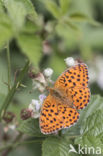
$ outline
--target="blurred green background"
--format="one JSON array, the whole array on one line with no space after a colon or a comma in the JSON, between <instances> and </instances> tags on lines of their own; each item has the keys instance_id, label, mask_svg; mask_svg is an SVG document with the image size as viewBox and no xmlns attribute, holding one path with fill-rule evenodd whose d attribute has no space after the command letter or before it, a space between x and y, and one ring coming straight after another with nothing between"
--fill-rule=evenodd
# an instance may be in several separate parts
<instances>
[{"instance_id":1,"label":"blurred green background","mask_svg":"<svg viewBox=\"0 0 103 156\"><path fill-rule=\"evenodd\" d=\"M58 1L42 0L31 0L33 1L25 0L11 0L8 2L5 0L0 2L0 48L1 46L0 55L0 106L1 106L8 91L6 83L8 82L8 75L7 50L7 43L9 42L10 49L11 67L11 83L13 86L16 71L20 71L23 67L28 59L32 62L33 69L43 71L46 67L51 67L54 71L52 79L55 81L58 76L65 70L66 66L64 60L67 57L72 57L81 60L87 64L89 69L90 81L91 94L98 94L103 95L103 25L102 27L103 19L103 0L66 0L64 5L63 0ZM15 95L9 108L9 110L14 112L17 116L18 120L20 116L20 112L22 108L26 108L33 98L36 99L40 93L36 91L31 92L32 88L32 80L28 77L28 72L23 81L23 84L27 87L20 87L17 91ZM19 147L15 150L8 156L20 155L18 156L30 156L41 155L41 144L31 144L27 146Z\"/></svg>"}]
</instances>

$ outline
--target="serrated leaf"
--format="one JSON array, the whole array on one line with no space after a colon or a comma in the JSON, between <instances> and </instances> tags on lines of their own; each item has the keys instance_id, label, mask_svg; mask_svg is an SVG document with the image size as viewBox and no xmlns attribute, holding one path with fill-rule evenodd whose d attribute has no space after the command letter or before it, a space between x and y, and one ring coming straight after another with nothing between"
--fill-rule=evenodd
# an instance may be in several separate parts
<instances>
[{"instance_id":1,"label":"serrated leaf","mask_svg":"<svg viewBox=\"0 0 103 156\"><path fill-rule=\"evenodd\" d=\"M44 136L40 131L39 124L38 120L34 119L30 119L22 121L17 129L18 130L23 133L26 134L30 135L31 136L41 137Z\"/></svg>"},{"instance_id":2,"label":"serrated leaf","mask_svg":"<svg viewBox=\"0 0 103 156\"><path fill-rule=\"evenodd\" d=\"M60 9L56 3L54 1L50 0L46 0L42 3L44 3L48 11L50 11L50 12L54 17L58 19L59 18L61 14Z\"/></svg>"},{"instance_id":3,"label":"serrated leaf","mask_svg":"<svg viewBox=\"0 0 103 156\"><path fill-rule=\"evenodd\" d=\"M50 138L46 138L44 142L43 140L42 149L42 156L55 156L53 155L60 156L74 156L72 155L76 156L79 154L69 153L69 151L71 142L68 140L67 142L67 140L63 138L49 137Z\"/></svg>"},{"instance_id":4,"label":"serrated leaf","mask_svg":"<svg viewBox=\"0 0 103 156\"><path fill-rule=\"evenodd\" d=\"M86 134L94 136L97 136L101 134L102 132L103 134L103 123L102 125L103 121L103 110L99 110L93 113L93 114L88 117L86 121L85 120L82 127L81 125L81 132L80 130L81 134Z\"/></svg>"},{"instance_id":5,"label":"serrated leaf","mask_svg":"<svg viewBox=\"0 0 103 156\"><path fill-rule=\"evenodd\" d=\"M103 126L101 123L103 122L102 119L103 119L102 115L102 111L101 110L101 114L99 114L101 109L103 109L103 98L98 95L94 95L96 96L91 96L91 100L87 107L84 110L80 111L80 118L78 122L77 122L75 126L73 126L70 128L66 130L65 131L64 129L62 134L70 136L78 136L78 134L81 138L82 134L83 134L87 133L87 131L89 132L89 128L91 133L92 132L93 136L96 136L101 135L103 129L102 125ZM92 134L90 133L89 133L87 134L90 135ZM94 126L96 125L96 127L92 127Z\"/></svg>"},{"instance_id":6,"label":"serrated leaf","mask_svg":"<svg viewBox=\"0 0 103 156\"><path fill-rule=\"evenodd\" d=\"M5 13L1 13L0 11L0 48L3 47L6 42L11 39L13 35L13 31L10 19L8 17Z\"/></svg>"},{"instance_id":7,"label":"serrated leaf","mask_svg":"<svg viewBox=\"0 0 103 156\"><path fill-rule=\"evenodd\" d=\"M20 47L22 51L30 60L33 64L37 67L41 57L41 50L42 46L41 41L39 37L34 35L35 34L26 34L23 33L19 35L17 39L18 44Z\"/></svg>"},{"instance_id":8,"label":"serrated leaf","mask_svg":"<svg viewBox=\"0 0 103 156\"><path fill-rule=\"evenodd\" d=\"M80 136L75 139L75 143L77 144L81 144L81 146L86 146L84 145L91 146L92 146L96 148L97 147L101 147L102 150L103 146L103 143L101 139L101 136L103 136L103 98L99 96L92 96L91 101L87 108L81 113L80 120L79 122L81 123L80 130Z\"/></svg>"},{"instance_id":9,"label":"serrated leaf","mask_svg":"<svg viewBox=\"0 0 103 156\"><path fill-rule=\"evenodd\" d=\"M102 97L99 95L94 95L92 96L91 97L90 102L86 108L80 112L80 122L84 123L85 120L87 120L87 118L98 110L103 109L103 97Z\"/></svg>"},{"instance_id":10,"label":"serrated leaf","mask_svg":"<svg viewBox=\"0 0 103 156\"><path fill-rule=\"evenodd\" d=\"M26 15L26 10L23 4L23 2L22 4L19 0L19 2L15 0L8 0L10 1L5 0L3 1L5 6L7 9L9 15L13 23L14 27L14 29L19 30L21 29L24 24Z\"/></svg>"},{"instance_id":11,"label":"serrated leaf","mask_svg":"<svg viewBox=\"0 0 103 156\"><path fill-rule=\"evenodd\" d=\"M103 152L102 148L103 150L103 143L100 138L94 136L84 135L81 137L77 137L75 140L75 144L80 144L81 146L82 147L86 147L84 146L91 147L92 147L96 150L97 147L100 147L102 152Z\"/></svg>"}]
</instances>

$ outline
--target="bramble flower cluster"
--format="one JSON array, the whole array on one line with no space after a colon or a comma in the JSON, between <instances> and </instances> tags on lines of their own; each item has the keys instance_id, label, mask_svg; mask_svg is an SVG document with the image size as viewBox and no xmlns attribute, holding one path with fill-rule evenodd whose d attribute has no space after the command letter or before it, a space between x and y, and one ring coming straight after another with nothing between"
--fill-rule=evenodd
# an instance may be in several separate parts
<instances>
[{"instance_id":1,"label":"bramble flower cluster","mask_svg":"<svg viewBox=\"0 0 103 156\"><path fill-rule=\"evenodd\" d=\"M46 87L48 86L48 83L53 83L53 81L51 79L53 72L54 71L50 68L48 68L44 70L43 73L39 72L38 74L34 74L31 72L29 73L29 77L33 78L32 79L33 85L33 90L34 90L38 89L40 92L44 92Z\"/></svg>"}]
</instances>

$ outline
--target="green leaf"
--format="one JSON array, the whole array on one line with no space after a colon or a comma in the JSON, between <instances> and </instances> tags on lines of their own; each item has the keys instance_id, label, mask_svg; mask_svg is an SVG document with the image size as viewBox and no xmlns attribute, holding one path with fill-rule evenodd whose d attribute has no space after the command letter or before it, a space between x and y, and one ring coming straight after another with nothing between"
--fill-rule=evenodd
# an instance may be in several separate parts
<instances>
[{"instance_id":1,"label":"green leaf","mask_svg":"<svg viewBox=\"0 0 103 156\"><path fill-rule=\"evenodd\" d=\"M3 47L6 42L11 39L13 35L13 31L10 19L8 17L5 13L1 13L0 11L0 48Z\"/></svg>"},{"instance_id":2,"label":"green leaf","mask_svg":"<svg viewBox=\"0 0 103 156\"><path fill-rule=\"evenodd\" d=\"M59 0L60 5L62 13L63 14L67 13L69 9L69 5L71 0Z\"/></svg>"},{"instance_id":3,"label":"green leaf","mask_svg":"<svg viewBox=\"0 0 103 156\"><path fill-rule=\"evenodd\" d=\"M41 41L39 37L34 35L35 34L28 34L24 33L26 34L20 34L17 39L18 44L20 47L22 51L30 60L34 65L38 66L39 60L40 62L41 54L41 50L42 46Z\"/></svg>"},{"instance_id":4,"label":"green leaf","mask_svg":"<svg viewBox=\"0 0 103 156\"><path fill-rule=\"evenodd\" d=\"M102 150L100 151L103 152L103 143L100 138L94 136L84 135L81 137L79 137L75 139L75 144L80 144L82 148L83 147L86 147L84 146L89 147L93 147L96 151L97 146L98 147ZM91 152L91 154L92 154L92 153Z\"/></svg>"},{"instance_id":5,"label":"green leaf","mask_svg":"<svg viewBox=\"0 0 103 156\"><path fill-rule=\"evenodd\" d=\"M77 22L81 22L85 21L95 26L99 26L100 24L100 23L94 20L87 15L82 13L76 12L78 13L73 13L69 15L71 16L69 16L72 21Z\"/></svg>"},{"instance_id":6,"label":"green leaf","mask_svg":"<svg viewBox=\"0 0 103 156\"><path fill-rule=\"evenodd\" d=\"M72 0L72 7L70 7L71 11L72 12L76 11L74 12L80 12L87 15L91 17L92 15L92 6L90 1L88 0L77 0L79 1L75 0Z\"/></svg>"},{"instance_id":7,"label":"green leaf","mask_svg":"<svg viewBox=\"0 0 103 156\"><path fill-rule=\"evenodd\" d=\"M37 14L33 5L31 1L32 0L16 0L17 2L21 2L24 6L26 10L27 15L30 15L30 18L34 20L37 19Z\"/></svg>"},{"instance_id":8,"label":"green leaf","mask_svg":"<svg viewBox=\"0 0 103 156\"><path fill-rule=\"evenodd\" d=\"M81 113L79 123L81 123L80 130L80 136L75 139L75 143L77 144L81 144L83 146L87 145L88 146L92 146L96 148L98 146L100 146L102 150L103 146L103 143L101 139L101 136L103 136L103 98L99 96L92 96L91 101L87 108L82 112Z\"/></svg>"},{"instance_id":9,"label":"green leaf","mask_svg":"<svg viewBox=\"0 0 103 156\"><path fill-rule=\"evenodd\" d=\"M77 121L76 125L71 127L72 128L62 130L62 134L67 137L67 136L70 137L75 136L76 138L76 143L80 144L79 143L81 142L83 146L86 143L87 140L87 145L90 144L89 138L91 140L90 136L92 136L98 140L98 137L102 135L103 131L103 98L98 95L94 95L96 96L92 96L91 99L90 103L88 105L84 110L80 111L80 118L78 122ZM78 139L78 143L77 141ZM100 140L99 142L101 142ZM93 138L92 139L93 141ZM84 141L84 144L83 143Z\"/></svg>"},{"instance_id":10,"label":"green leaf","mask_svg":"<svg viewBox=\"0 0 103 156\"><path fill-rule=\"evenodd\" d=\"M72 29L72 30L80 32L79 31L79 30L78 26L69 19L67 18L68 19L64 19L64 23Z\"/></svg>"},{"instance_id":11,"label":"green leaf","mask_svg":"<svg viewBox=\"0 0 103 156\"><path fill-rule=\"evenodd\" d=\"M14 26L15 31L16 30L20 30L24 24L26 15L26 11L25 7L22 2L19 1L19 2L15 0L10 0L8 1L4 0L4 4L7 9L9 15L11 19Z\"/></svg>"},{"instance_id":12,"label":"green leaf","mask_svg":"<svg viewBox=\"0 0 103 156\"><path fill-rule=\"evenodd\" d=\"M49 12L50 10L50 12L54 17L58 19L59 18L61 14L60 9L54 1L50 0L46 0L43 2L48 10Z\"/></svg>"},{"instance_id":13,"label":"green leaf","mask_svg":"<svg viewBox=\"0 0 103 156\"><path fill-rule=\"evenodd\" d=\"M95 96L91 96L90 102L86 108L80 112L80 117L79 121L83 123L82 124L86 121L84 120L87 120L87 118L98 110L103 109L103 97L102 97L99 95L93 95Z\"/></svg>"},{"instance_id":14,"label":"green leaf","mask_svg":"<svg viewBox=\"0 0 103 156\"><path fill-rule=\"evenodd\" d=\"M43 140L42 149L42 156L55 156L53 155L60 156L74 156L72 155L76 156L79 154L75 154L69 153L69 147L71 146L69 146L71 142L70 141L69 139L67 142L67 140L63 138L49 137L50 138L46 138L44 142Z\"/></svg>"},{"instance_id":15,"label":"green leaf","mask_svg":"<svg viewBox=\"0 0 103 156\"><path fill-rule=\"evenodd\" d=\"M81 125L81 134L87 134L88 133L90 135L97 136L101 134L102 132L103 134L103 110L99 110L95 112L87 118L87 119L84 123L82 127Z\"/></svg>"},{"instance_id":16,"label":"green leaf","mask_svg":"<svg viewBox=\"0 0 103 156\"><path fill-rule=\"evenodd\" d=\"M65 44L67 45L65 46L70 48L70 52L71 50L71 48L75 48L77 42L79 37L80 37L81 33L80 35L80 31L77 31L76 27L75 29L75 25L70 25L66 23L62 22L63 23L58 23L60 24L56 25L56 33L63 39Z\"/></svg>"},{"instance_id":17,"label":"green leaf","mask_svg":"<svg viewBox=\"0 0 103 156\"><path fill-rule=\"evenodd\" d=\"M22 30L22 33L34 34L35 32L40 31L39 25L37 28L36 24L35 26L33 22L29 21L28 20L25 24L25 25Z\"/></svg>"},{"instance_id":18,"label":"green leaf","mask_svg":"<svg viewBox=\"0 0 103 156\"><path fill-rule=\"evenodd\" d=\"M75 21L86 21L90 19L91 18L86 15L87 14L79 13L72 13L70 16L71 19Z\"/></svg>"},{"instance_id":19,"label":"green leaf","mask_svg":"<svg viewBox=\"0 0 103 156\"><path fill-rule=\"evenodd\" d=\"M30 119L22 121L21 122L18 128L16 129L25 134L27 134L31 136L41 137L44 136L40 131L39 124L38 120L34 119Z\"/></svg>"}]
</instances>

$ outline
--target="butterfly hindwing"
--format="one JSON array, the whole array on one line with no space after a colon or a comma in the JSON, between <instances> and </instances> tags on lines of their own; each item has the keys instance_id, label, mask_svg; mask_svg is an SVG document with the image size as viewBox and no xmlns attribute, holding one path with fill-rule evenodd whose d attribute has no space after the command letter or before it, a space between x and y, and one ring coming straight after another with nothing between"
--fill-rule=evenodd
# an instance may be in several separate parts
<instances>
[{"instance_id":1,"label":"butterfly hindwing","mask_svg":"<svg viewBox=\"0 0 103 156\"><path fill-rule=\"evenodd\" d=\"M76 108L77 109L82 109L86 107L90 100L90 89L87 87L71 87L73 88L69 88L68 93L69 96L70 94L73 102L73 104Z\"/></svg>"},{"instance_id":2,"label":"butterfly hindwing","mask_svg":"<svg viewBox=\"0 0 103 156\"><path fill-rule=\"evenodd\" d=\"M67 128L74 124L75 123L76 123L79 117L79 113L75 110L77 109L67 107L67 105L62 104L60 100L59 99L55 99L55 97L54 97L49 94L45 100L44 101L41 112L40 119L40 124L41 132L45 134L48 134L53 133L63 128Z\"/></svg>"}]
</instances>

